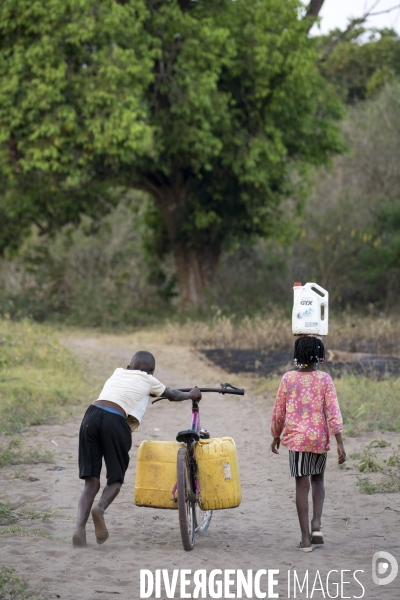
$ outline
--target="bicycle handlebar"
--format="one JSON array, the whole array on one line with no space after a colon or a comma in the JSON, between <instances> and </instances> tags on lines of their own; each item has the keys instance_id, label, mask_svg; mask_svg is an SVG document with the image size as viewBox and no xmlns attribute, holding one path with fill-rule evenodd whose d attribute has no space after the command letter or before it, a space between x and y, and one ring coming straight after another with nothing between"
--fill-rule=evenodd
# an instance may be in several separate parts
<instances>
[{"instance_id":1,"label":"bicycle handlebar","mask_svg":"<svg viewBox=\"0 0 400 600\"><path fill-rule=\"evenodd\" d=\"M224 383L226 384L221 384L221 388L199 388L201 393L210 392L214 392L224 394L244 395L245 391L244 389L237 388L228 383ZM162 396L152 401L152 405L153 404L161 400L168 399ZM178 391L185 392L189 392L192 388L179 388Z\"/></svg>"}]
</instances>

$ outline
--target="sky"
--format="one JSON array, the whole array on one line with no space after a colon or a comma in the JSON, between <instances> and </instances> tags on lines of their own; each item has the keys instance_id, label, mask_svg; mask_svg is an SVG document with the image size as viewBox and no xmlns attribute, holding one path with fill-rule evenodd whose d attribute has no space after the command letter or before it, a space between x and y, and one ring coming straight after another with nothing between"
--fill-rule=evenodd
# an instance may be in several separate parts
<instances>
[{"instance_id":1,"label":"sky","mask_svg":"<svg viewBox=\"0 0 400 600\"><path fill-rule=\"evenodd\" d=\"M370 17L366 23L368 27L387 28L394 28L400 35L400 0L325 0L323 7L320 14L321 20L320 33L327 33L331 30L338 27L344 30L350 18L362 16L372 6L376 5L372 12L380 12L394 7L398 7L390 13ZM315 25L311 33L318 34L318 29Z\"/></svg>"}]
</instances>

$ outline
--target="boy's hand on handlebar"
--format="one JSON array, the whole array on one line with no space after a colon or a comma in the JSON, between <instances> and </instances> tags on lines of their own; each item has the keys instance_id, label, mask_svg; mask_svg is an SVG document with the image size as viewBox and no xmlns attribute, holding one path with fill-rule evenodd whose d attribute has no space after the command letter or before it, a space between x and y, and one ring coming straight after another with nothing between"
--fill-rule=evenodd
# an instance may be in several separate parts
<instances>
[{"instance_id":1,"label":"boy's hand on handlebar","mask_svg":"<svg viewBox=\"0 0 400 600\"><path fill-rule=\"evenodd\" d=\"M166 388L163 393L163 397L167 398L170 401L175 402L179 402L187 400L201 401L200 400L202 396L200 390L197 386L193 388L188 392L183 392L177 389Z\"/></svg>"},{"instance_id":2,"label":"boy's hand on handlebar","mask_svg":"<svg viewBox=\"0 0 400 600\"><path fill-rule=\"evenodd\" d=\"M271 444L271 451L276 454L279 454L278 449L280 446L280 438L273 438L273 440Z\"/></svg>"},{"instance_id":3,"label":"boy's hand on handlebar","mask_svg":"<svg viewBox=\"0 0 400 600\"><path fill-rule=\"evenodd\" d=\"M200 401L202 397L202 395L200 389L196 386L193 388L192 388L190 392L189 392L192 399L192 400L196 401Z\"/></svg>"}]
</instances>

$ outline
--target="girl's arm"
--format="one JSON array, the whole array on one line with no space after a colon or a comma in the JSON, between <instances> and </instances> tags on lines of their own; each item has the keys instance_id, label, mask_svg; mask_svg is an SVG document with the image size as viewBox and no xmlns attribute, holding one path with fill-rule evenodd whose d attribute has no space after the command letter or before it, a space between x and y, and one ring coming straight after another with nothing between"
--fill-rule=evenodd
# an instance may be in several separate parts
<instances>
[{"instance_id":1,"label":"girl's arm","mask_svg":"<svg viewBox=\"0 0 400 600\"><path fill-rule=\"evenodd\" d=\"M330 431L332 435L335 435L337 443L338 464L343 464L346 459L346 454L342 438L341 432L343 429L343 421L333 380L329 377L325 394L325 398L326 414Z\"/></svg>"},{"instance_id":2,"label":"girl's arm","mask_svg":"<svg viewBox=\"0 0 400 600\"><path fill-rule=\"evenodd\" d=\"M343 430L343 421L334 384L332 378L328 375L326 384L327 383L325 391L325 410L328 423L331 434L336 436L338 434Z\"/></svg>"},{"instance_id":3,"label":"girl's arm","mask_svg":"<svg viewBox=\"0 0 400 600\"><path fill-rule=\"evenodd\" d=\"M281 381L276 398L272 417L271 426L271 433L274 439L271 445L271 451L278 454L277 448L279 448L280 442L280 437L285 423L286 413L286 394L287 390L286 381L286 376L284 375Z\"/></svg>"},{"instance_id":4,"label":"girl's arm","mask_svg":"<svg viewBox=\"0 0 400 600\"><path fill-rule=\"evenodd\" d=\"M345 451L341 433L337 433L335 437L336 437L337 445L338 460L338 464L342 464L345 462L346 458L346 453Z\"/></svg>"}]
</instances>

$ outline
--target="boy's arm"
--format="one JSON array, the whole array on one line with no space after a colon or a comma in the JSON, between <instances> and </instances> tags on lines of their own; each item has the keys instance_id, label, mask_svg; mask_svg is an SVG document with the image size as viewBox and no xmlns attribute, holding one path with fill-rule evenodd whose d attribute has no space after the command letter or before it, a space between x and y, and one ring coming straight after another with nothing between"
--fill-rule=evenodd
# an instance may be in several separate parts
<instances>
[{"instance_id":1,"label":"boy's arm","mask_svg":"<svg viewBox=\"0 0 400 600\"><path fill-rule=\"evenodd\" d=\"M164 393L163 391L162 396L173 402L178 402L186 400L191 400L200 401L202 396L199 388L196 386L189 392L182 392L176 389L165 388Z\"/></svg>"}]
</instances>

